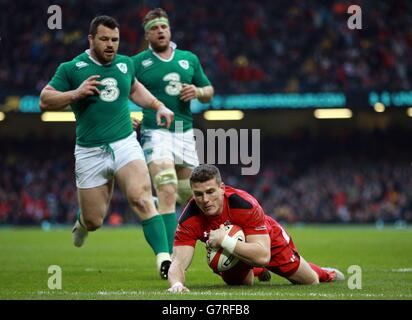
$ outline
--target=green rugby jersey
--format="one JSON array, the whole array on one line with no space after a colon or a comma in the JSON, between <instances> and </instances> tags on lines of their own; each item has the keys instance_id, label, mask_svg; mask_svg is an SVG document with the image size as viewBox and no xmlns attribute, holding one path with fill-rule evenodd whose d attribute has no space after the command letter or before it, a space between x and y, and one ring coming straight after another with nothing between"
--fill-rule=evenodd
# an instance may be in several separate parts
<instances>
[{"instance_id":1,"label":"green rugby jersey","mask_svg":"<svg viewBox=\"0 0 412 320\"><path fill-rule=\"evenodd\" d=\"M108 65L102 65L90 57L87 51L74 58L72 61L63 63L59 66L49 85L59 91L65 92L76 89L88 78L93 75L101 75L98 79L103 85L98 86L101 95L93 95L70 104L76 118L76 143L81 146L90 147L96 147L122 139L130 135L133 131L128 104L128 99L130 94L131 86L135 80L133 63L129 57L117 54L113 61Z\"/></svg>"},{"instance_id":2,"label":"green rugby jersey","mask_svg":"<svg viewBox=\"0 0 412 320\"><path fill-rule=\"evenodd\" d=\"M148 49L132 57L134 65L136 78L159 100L174 112L174 120L169 130L175 132L175 121L183 121L183 131L187 131L193 127L192 114L190 108L190 101L184 102L179 98L183 83L188 84L192 84L198 87L203 87L211 84L204 72L197 56L191 52L175 49L170 60L166 60L161 58ZM144 108L143 113L142 129L152 129L165 128L157 126L156 121L156 113L152 110Z\"/></svg>"}]
</instances>

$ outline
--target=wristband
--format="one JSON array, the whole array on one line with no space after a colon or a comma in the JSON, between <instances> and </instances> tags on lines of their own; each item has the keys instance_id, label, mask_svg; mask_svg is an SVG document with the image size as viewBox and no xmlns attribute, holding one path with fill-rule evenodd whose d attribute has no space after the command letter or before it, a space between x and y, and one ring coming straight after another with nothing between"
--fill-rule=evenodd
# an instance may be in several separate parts
<instances>
[{"instance_id":1,"label":"wristband","mask_svg":"<svg viewBox=\"0 0 412 320\"><path fill-rule=\"evenodd\" d=\"M150 108L153 109L157 110L162 104L159 100L155 98L151 104L150 103Z\"/></svg>"},{"instance_id":2,"label":"wristband","mask_svg":"<svg viewBox=\"0 0 412 320\"><path fill-rule=\"evenodd\" d=\"M227 235L226 234L221 244L221 247L225 250L231 254L233 254L237 243L237 239L231 237Z\"/></svg>"},{"instance_id":3,"label":"wristband","mask_svg":"<svg viewBox=\"0 0 412 320\"><path fill-rule=\"evenodd\" d=\"M196 88L197 99L198 98L202 98L204 96L204 92L203 88Z\"/></svg>"}]
</instances>

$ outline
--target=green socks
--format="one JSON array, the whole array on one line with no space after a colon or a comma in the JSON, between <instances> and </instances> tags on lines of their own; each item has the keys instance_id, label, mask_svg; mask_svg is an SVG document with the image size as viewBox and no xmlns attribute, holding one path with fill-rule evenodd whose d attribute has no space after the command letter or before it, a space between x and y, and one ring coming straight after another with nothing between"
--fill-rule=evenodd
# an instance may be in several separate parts
<instances>
[{"instance_id":1,"label":"green socks","mask_svg":"<svg viewBox=\"0 0 412 320\"><path fill-rule=\"evenodd\" d=\"M144 235L146 240L152 248L156 255L163 252L169 252L168 244L168 240L166 236L166 230L165 225L161 216L162 215L157 215L153 217L146 220L141 221L143 227Z\"/></svg>"},{"instance_id":2,"label":"green socks","mask_svg":"<svg viewBox=\"0 0 412 320\"><path fill-rule=\"evenodd\" d=\"M177 227L177 223L176 214L174 211L173 213L163 214L161 214L162 217L165 225L169 249L169 253L172 254L173 250L173 246L175 233Z\"/></svg>"}]
</instances>

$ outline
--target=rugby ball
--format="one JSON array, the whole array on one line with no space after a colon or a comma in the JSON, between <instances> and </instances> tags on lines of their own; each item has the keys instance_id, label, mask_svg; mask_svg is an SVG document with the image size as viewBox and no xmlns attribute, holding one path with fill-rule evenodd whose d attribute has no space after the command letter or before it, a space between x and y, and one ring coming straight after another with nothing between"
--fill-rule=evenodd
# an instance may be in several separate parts
<instances>
[{"instance_id":1,"label":"rugby ball","mask_svg":"<svg viewBox=\"0 0 412 320\"><path fill-rule=\"evenodd\" d=\"M207 262L209 266L212 270L216 272L220 272L228 270L234 267L239 261L239 259L222 248L217 249L207 248ZM239 226L235 225L227 225L225 227L227 235L240 241L245 241L245 236L243 230Z\"/></svg>"}]
</instances>

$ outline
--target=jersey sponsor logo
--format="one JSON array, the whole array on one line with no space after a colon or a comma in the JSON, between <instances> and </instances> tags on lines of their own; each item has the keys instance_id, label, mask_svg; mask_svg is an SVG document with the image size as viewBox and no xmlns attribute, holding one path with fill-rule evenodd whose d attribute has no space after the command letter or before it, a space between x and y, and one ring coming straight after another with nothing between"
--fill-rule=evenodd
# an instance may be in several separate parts
<instances>
[{"instance_id":1,"label":"jersey sponsor logo","mask_svg":"<svg viewBox=\"0 0 412 320\"><path fill-rule=\"evenodd\" d=\"M265 230L267 229L265 225L261 226L259 226L255 228L256 231Z\"/></svg>"},{"instance_id":2,"label":"jersey sponsor logo","mask_svg":"<svg viewBox=\"0 0 412 320\"><path fill-rule=\"evenodd\" d=\"M87 63L83 61L80 61L75 64L78 69L84 68L84 67L88 66L88 63Z\"/></svg>"},{"instance_id":3,"label":"jersey sponsor logo","mask_svg":"<svg viewBox=\"0 0 412 320\"><path fill-rule=\"evenodd\" d=\"M168 84L165 88L165 92L169 95L172 96L176 96L180 94L182 87L181 79L179 74L174 72L166 74L163 78L163 82L164 81L168 82Z\"/></svg>"},{"instance_id":4,"label":"jersey sponsor logo","mask_svg":"<svg viewBox=\"0 0 412 320\"><path fill-rule=\"evenodd\" d=\"M153 60L150 58L147 59L142 61L141 63L144 68L146 68L153 64Z\"/></svg>"},{"instance_id":5,"label":"jersey sponsor logo","mask_svg":"<svg viewBox=\"0 0 412 320\"><path fill-rule=\"evenodd\" d=\"M119 88L117 86L117 80L113 78L106 78L102 80L101 79L101 84L106 87L100 92L100 97L103 101L108 102L112 102L116 100L119 96L120 92Z\"/></svg>"},{"instance_id":6,"label":"jersey sponsor logo","mask_svg":"<svg viewBox=\"0 0 412 320\"><path fill-rule=\"evenodd\" d=\"M186 70L189 69L189 62L186 60L179 60L178 62L181 67Z\"/></svg>"},{"instance_id":7,"label":"jersey sponsor logo","mask_svg":"<svg viewBox=\"0 0 412 320\"><path fill-rule=\"evenodd\" d=\"M124 63L120 63L116 64L116 65L122 73L126 74L128 69L126 64Z\"/></svg>"}]
</instances>

